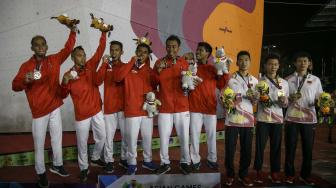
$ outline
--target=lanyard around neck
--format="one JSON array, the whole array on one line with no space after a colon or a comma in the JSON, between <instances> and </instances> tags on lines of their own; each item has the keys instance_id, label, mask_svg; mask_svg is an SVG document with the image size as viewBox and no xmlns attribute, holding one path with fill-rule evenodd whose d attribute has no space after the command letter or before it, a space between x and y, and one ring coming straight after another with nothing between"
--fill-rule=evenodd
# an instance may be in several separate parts
<instances>
[{"instance_id":1,"label":"lanyard around neck","mask_svg":"<svg viewBox=\"0 0 336 188\"><path fill-rule=\"evenodd\" d=\"M249 74L247 74L248 79L246 83L246 81L245 78L241 75L239 71L237 71L237 73L243 80L249 89L250 88L251 88L249 81Z\"/></svg>"},{"instance_id":2,"label":"lanyard around neck","mask_svg":"<svg viewBox=\"0 0 336 188\"><path fill-rule=\"evenodd\" d=\"M281 89L282 89L282 88L279 83L278 79L278 75L277 74L275 80L276 78L276 82L271 78L266 75L265 74L266 77L276 88Z\"/></svg>"},{"instance_id":3,"label":"lanyard around neck","mask_svg":"<svg viewBox=\"0 0 336 188\"><path fill-rule=\"evenodd\" d=\"M307 75L306 73L303 77L303 78L300 83L298 81L298 87L297 91L299 94L304 84L306 79L307 79ZM297 76L297 80L299 81L299 76Z\"/></svg>"}]
</instances>

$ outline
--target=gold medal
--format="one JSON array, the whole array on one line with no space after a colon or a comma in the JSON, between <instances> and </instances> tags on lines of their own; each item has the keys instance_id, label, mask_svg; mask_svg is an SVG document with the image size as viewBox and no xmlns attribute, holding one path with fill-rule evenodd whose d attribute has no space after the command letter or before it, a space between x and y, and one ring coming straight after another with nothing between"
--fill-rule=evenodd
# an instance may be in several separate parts
<instances>
[{"instance_id":1,"label":"gold medal","mask_svg":"<svg viewBox=\"0 0 336 188\"><path fill-rule=\"evenodd\" d=\"M300 92L296 92L295 95L296 98L299 99L303 96L302 95Z\"/></svg>"},{"instance_id":2,"label":"gold medal","mask_svg":"<svg viewBox=\"0 0 336 188\"><path fill-rule=\"evenodd\" d=\"M246 93L246 96L251 97L253 96L253 90L250 88L249 87Z\"/></svg>"},{"instance_id":3,"label":"gold medal","mask_svg":"<svg viewBox=\"0 0 336 188\"><path fill-rule=\"evenodd\" d=\"M285 94L283 90L279 90L278 93L278 97L282 97L286 95Z\"/></svg>"}]
</instances>

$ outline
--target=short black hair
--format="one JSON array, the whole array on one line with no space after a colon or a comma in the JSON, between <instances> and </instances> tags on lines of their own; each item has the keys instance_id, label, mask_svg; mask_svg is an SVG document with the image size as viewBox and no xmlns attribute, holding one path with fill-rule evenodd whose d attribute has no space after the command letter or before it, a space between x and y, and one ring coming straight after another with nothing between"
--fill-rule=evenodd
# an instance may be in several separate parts
<instances>
[{"instance_id":1,"label":"short black hair","mask_svg":"<svg viewBox=\"0 0 336 188\"><path fill-rule=\"evenodd\" d=\"M180 46L181 42L178 36L174 35L170 35L166 40L166 45L168 41L175 41L179 44L177 45Z\"/></svg>"},{"instance_id":2,"label":"short black hair","mask_svg":"<svg viewBox=\"0 0 336 188\"><path fill-rule=\"evenodd\" d=\"M78 46L76 47L72 50L71 55L72 57L74 55L75 51L80 50L84 51L85 52L84 48L82 46Z\"/></svg>"},{"instance_id":3,"label":"short black hair","mask_svg":"<svg viewBox=\"0 0 336 188\"><path fill-rule=\"evenodd\" d=\"M141 43L137 45L136 50L137 52L140 47L144 47L148 49L149 55L150 53L151 55L152 51L149 45L148 45L144 43Z\"/></svg>"},{"instance_id":4,"label":"short black hair","mask_svg":"<svg viewBox=\"0 0 336 188\"><path fill-rule=\"evenodd\" d=\"M43 39L46 44L47 42L44 36L40 35L37 35L35 36L31 39L31 45L33 46L35 40L38 39Z\"/></svg>"},{"instance_id":5,"label":"short black hair","mask_svg":"<svg viewBox=\"0 0 336 188\"><path fill-rule=\"evenodd\" d=\"M244 51L239 51L237 55L237 60L238 60L240 56L245 55L246 55L250 58L248 59L252 59L250 57L250 53L247 51L242 50Z\"/></svg>"},{"instance_id":6,"label":"short black hair","mask_svg":"<svg viewBox=\"0 0 336 188\"><path fill-rule=\"evenodd\" d=\"M277 59L279 62L280 65L280 55L276 53L271 53L269 54L265 57L264 64L266 64L268 60L273 59Z\"/></svg>"},{"instance_id":7,"label":"short black hair","mask_svg":"<svg viewBox=\"0 0 336 188\"><path fill-rule=\"evenodd\" d=\"M298 58L302 58L306 57L310 60L308 61L312 61L311 55L307 52L305 51L298 51L300 52L296 52L294 55L294 59L293 57L294 63Z\"/></svg>"},{"instance_id":8,"label":"short black hair","mask_svg":"<svg viewBox=\"0 0 336 188\"><path fill-rule=\"evenodd\" d=\"M208 58L212 53L212 49L213 50L210 44L206 42L199 42L198 45L198 47L204 47L204 48L209 54Z\"/></svg>"},{"instance_id":9,"label":"short black hair","mask_svg":"<svg viewBox=\"0 0 336 188\"><path fill-rule=\"evenodd\" d=\"M122 51L123 49L123 45L120 41L116 41L114 40L110 42L110 47L113 45L118 45Z\"/></svg>"}]
</instances>

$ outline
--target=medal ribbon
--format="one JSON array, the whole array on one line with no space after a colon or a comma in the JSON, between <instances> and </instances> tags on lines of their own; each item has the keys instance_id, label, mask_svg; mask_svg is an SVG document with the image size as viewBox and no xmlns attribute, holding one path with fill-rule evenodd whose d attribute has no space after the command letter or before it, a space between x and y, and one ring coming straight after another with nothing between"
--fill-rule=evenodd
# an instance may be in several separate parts
<instances>
[{"instance_id":1,"label":"medal ribbon","mask_svg":"<svg viewBox=\"0 0 336 188\"><path fill-rule=\"evenodd\" d=\"M140 63L142 62L138 59L137 61L136 59L135 66L137 69L141 69L145 64L146 63Z\"/></svg>"},{"instance_id":2,"label":"medal ribbon","mask_svg":"<svg viewBox=\"0 0 336 188\"><path fill-rule=\"evenodd\" d=\"M249 81L249 74L247 74L248 79L247 83L246 81L242 75L241 75L239 71L237 71L237 73L243 80L249 89L251 88Z\"/></svg>"},{"instance_id":3,"label":"medal ribbon","mask_svg":"<svg viewBox=\"0 0 336 188\"><path fill-rule=\"evenodd\" d=\"M297 93L300 93L301 90L307 77L307 75L306 73L303 77L303 78L299 84L298 86ZM299 80L299 77L296 78Z\"/></svg>"},{"instance_id":4,"label":"medal ribbon","mask_svg":"<svg viewBox=\"0 0 336 188\"><path fill-rule=\"evenodd\" d=\"M282 89L282 88L279 83L278 79L278 75L276 75L276 82L272 79L266 75L265 75L268 80L270 80L270 81L276 88L281 89Z\"/></svg>"},{"instance_id":5,"label":"medal ribbon","mask_svg":"<svg viewBox=\"0 0 336 188\"><path fill-rule=\"evenodd\" d=\"M36 71L40 71L42 66L42 65L41 61L40 63L36 63L35 68Z\"/></svg>"}]
</instances>

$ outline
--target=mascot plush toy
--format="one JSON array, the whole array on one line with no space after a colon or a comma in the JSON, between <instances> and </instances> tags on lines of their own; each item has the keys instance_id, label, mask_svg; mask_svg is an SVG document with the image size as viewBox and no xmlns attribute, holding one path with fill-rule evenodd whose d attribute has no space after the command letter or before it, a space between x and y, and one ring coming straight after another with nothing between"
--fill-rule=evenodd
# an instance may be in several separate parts
<instances>
[{"instance_id":1,"label":"mascot plush toy","mask_svg":"<svg viewBox=\"0 0 336 188\"><path fill-rule=\"evenodd\" d=\"M183 55L183 56L186 61L187 61L189 65L191 64L195 64L195 60L194 53L192 52L188 52Z\"/></svg>"},{"instance_id":2,"label":"mascot plush toy","mask_svg":"<svg viewBox=\"0 0 336 188\"><path fill-rule=\"evenodd\" d=\"M91 12L90 14L91 18L91 24L90 26L96 29L98 29L103 32L108 32L108 36L110 36L110 31L114 30L113 29L113 25L105 24L103 18L99 18L95 17L94 16Z\"/></svg>"},{"instance_id":3,"label":"mascot plush toy","mask_svg":"<svg viewBox=\"0 0 336 188\"><path fill-rule=\"evenodd\" d=\"M269 96L269 87L268 83L264 80L260 80L256 86L256 90L258 91L260 95L259 96L259 100L263 106L264 105L266 107L270 107L274 104L273 103Z\"/></svg>"},{"instance_id":4,"label":"mascot plush toy","mask_svg":"<svg viewBox=\"0 0 336 188\"><path fill-rule=\"evenodd\" d=\"M76 27L76 25L80 23L80 20L74 19L70 19L67 14L63 13L65 14L60 15L56 17L51 17L51 19L56 19L62 24L67 26L68 27L73 28L71 27ZM80 30L76 29L78 33L80 32L78 31Z\"/></svg>"},{"instance_id":5,"label":"mascot plush toy","mask_svg":"<svg viewBox=\"0 0 336 188\"><path fill-rule=\"evenodd\" d=\"M223 75L225 73L229 73L229 66L232 62L232 60L228 57L226 56L225 52L224 47L218 48L216 46L216 57L214 63L215 67L217 70L217 75Z\"/></svg>"},{"instance_id":6,"label":"mascot plush toy","mask_svg":"<svg viewBox=\"0 0 336 188\"><path fill-rule=\"evenodd\" d=\"M196 63L194 64L190 64L188 70L189 71L183 71L181 72L182 78L182 88L184 92L184 95L187 96L189 92L190 91L195 89L195 82L202 82L203 80L199 77L196 75L197 71L197 65Z\"/></svg>"},{"instance_id":7,"label":"mascot plush toy","mask_svg":"<svg viewBox=\"0 0 336 188\"><path fill-rule=\"evenodd\" d=\"M158 110L158 106L161 106L161 102L157 99L156 98L154 93L152 92L150 92L146 94L146 100L143 105L143 110L147 111L148 115L148 117L152 118L154 115L158 115L159 111Z\"/></svg>"},{"instance_id":8,"label":"mascot plush toy","mask_svg":"<svg viewBox=\"0 0 336 188\"><path fill-rule=\"evenodd\" d=\"M232 89L228 87L223 90L221 95L220 98L224 107L224 109L225 109L227 113L235 113L235 103L236 95Z\"/></svg>"}]
</instances>

